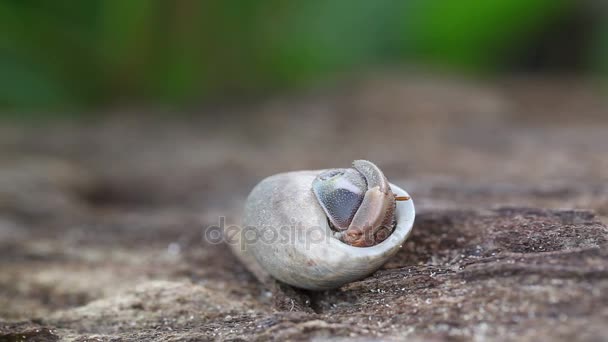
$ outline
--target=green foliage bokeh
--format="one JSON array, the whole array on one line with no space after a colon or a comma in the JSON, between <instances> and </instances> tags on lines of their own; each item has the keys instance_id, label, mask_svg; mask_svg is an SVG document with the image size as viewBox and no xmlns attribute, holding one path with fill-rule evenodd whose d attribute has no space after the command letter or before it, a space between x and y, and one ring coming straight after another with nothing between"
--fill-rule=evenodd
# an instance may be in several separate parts
<instances>
[{"instance_id":1,"label":"green foliage bokeh","mask_svg":"<svg viewBox=\"0 0 608 342\"><path fill-rule=\"evenodd\" d=\"M568 12L576 2L564 0L411 0L319 0L297 1L265 0L170 1L154 0L104 0L70 1L0 0L0 109L45 109L95 107L121 103L183 103L232 91L251 92L294 87L328 77L334 73L387 64L421 63L444 66L469 72L495 72L504 69L514 51L524 48L530 39L552 21ZM606 47L598 42L597 56L605 55Z\"/></svg>"}]
</instances>

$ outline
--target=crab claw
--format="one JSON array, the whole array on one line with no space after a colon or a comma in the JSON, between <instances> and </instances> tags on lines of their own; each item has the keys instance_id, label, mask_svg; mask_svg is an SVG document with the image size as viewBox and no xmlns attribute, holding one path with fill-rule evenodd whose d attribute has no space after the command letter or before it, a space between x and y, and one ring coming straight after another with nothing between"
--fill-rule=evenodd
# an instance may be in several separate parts
<instances>
[{"instance_id":1,"label":"crab claw","mask_svg":"<svg viewBox=\"0 0 608 342\"><path fill-rule=\"evenodd\" d=\"M340 238L346 243L354 246L365 247L374 245L384 240L392 231L394 227L395 196L391 191L387 179L378 167L369 161L361 160L355 160L351 169L335 169L326 171L318 175L313 182L313 192L327 216L333 228L341 233Z\"/></svg>"},{"instance_id":2,"label":"crab claw","mask_svg":"<svg viewBox=\"0 0 608 342\"><path fill-rule=\"evenodd\" d=\"M313 181L313 190L321 206L335 229L341 231L348 229L354 217L364 198L367 188L367 184L365 178L356 169L333 169L322 173Z\"/></svg>"}]
</instances>

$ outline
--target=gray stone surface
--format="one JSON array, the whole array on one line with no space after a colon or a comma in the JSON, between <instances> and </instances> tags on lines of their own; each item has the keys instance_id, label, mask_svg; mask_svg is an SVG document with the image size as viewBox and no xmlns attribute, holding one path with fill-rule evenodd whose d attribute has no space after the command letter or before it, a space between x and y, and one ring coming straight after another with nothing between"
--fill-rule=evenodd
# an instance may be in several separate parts
<instances>
[{"instance_id":1,"label":"gray stone surface","mask_svg":"<svg viewBox=\"0 0 608 342\"><path fill-rule=\"evenodd\" d=\"M561 79L517 79L477 85L459 80L376 78L332 89L249 105L206 109L189 118L118 112L102 120L75 123L29 124L3 123L0 127L0 340L127 340L295 340L335 338L437 340L603 340L608 334L608 227L608 106L600 89L585 81ZM257 281L224 245L205 242L202 237L205 227L219 224L219 216L226 216L226 224L239 224L245 196L262 177L283 171L345 166L357 158L371 159L382 167L390 181L408 190L415 200L418 214L412 236L397 255L372 276L332 291L312 292L297 290L268 278Z\"/></svg>"}]
</instances>

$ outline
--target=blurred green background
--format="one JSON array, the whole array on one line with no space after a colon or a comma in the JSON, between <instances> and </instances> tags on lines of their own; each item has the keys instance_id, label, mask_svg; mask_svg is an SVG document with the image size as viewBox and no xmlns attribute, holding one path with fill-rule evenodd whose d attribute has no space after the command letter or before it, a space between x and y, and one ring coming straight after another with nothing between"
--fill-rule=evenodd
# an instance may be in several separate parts
<instances>
[{"instance_id":1,"label":"blurred green background","mask_svg":"<svg viewBox=\"0 0 608 342\"><path fill-rule=\"evenodd\" d=\"M501 75L505 73L571 73L594 76L608 73L608 28L603 1L549 0L311 0L304 1L270 0L161 1L151 0L0 0L0 113L35 111L58 111L108 108L119 105L189 105L219 98L235 98L308 87L343 75L378 69L422 68L485 76Z\"/></svg>"}]
</instances>

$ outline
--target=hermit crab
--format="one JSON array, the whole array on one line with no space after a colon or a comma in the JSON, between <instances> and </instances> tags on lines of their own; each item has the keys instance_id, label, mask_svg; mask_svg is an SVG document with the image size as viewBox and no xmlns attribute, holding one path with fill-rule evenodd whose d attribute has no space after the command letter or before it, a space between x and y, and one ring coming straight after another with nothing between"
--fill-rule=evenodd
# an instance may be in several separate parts
<instances>
[{"instance_id":1,"label":"hermit crab","mask_svg":"<svg viewBox=\"0 0 608 342\"><path fill-rule=\"evenodd\" d=\"M413 201L406 191L389 182L379 168L371 162L364 160L355 160L351 168L289 172L270 176L256 185L246 200L243 224L231 245L245 263L256 274L262 272L290 285L306 289L317 290L332 289L367 276L375 271L397 252L410 233L414 222L415 212Z\"/></svg>"}]
</instances>

